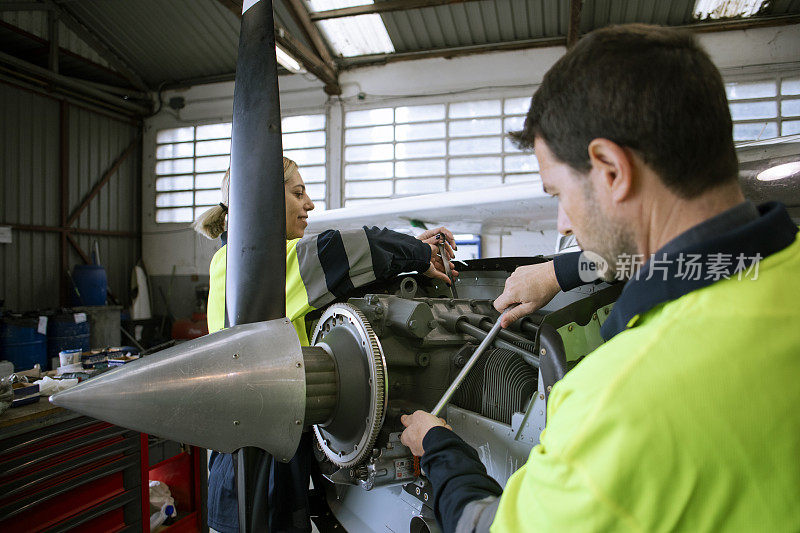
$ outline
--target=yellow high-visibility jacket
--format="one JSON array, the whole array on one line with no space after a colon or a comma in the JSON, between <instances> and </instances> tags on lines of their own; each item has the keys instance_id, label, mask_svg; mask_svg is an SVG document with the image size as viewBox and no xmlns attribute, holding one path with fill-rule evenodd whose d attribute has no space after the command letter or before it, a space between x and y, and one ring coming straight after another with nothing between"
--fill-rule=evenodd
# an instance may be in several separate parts
<instances>
[{"instance_id":1,"label":"yellow high-visibility jacket","mask_svg":"<svg viewBox=\"0 0 800 533\"><path fill-rule=\"evenodd\" d=\"M306 314L327 304L338 298L345 298L354 289L376 280L385 280L399 273L414 271L425 272L430 265L431 247L411 236L385 229L363 227L359 230L345 231L329 230L314 236L291 240L286 242L286 316L292 321L302 345L308 345L308 334L304 318ZM213 256L210 266L210 288L208 300L208 322L209 332L214 332L225 327L226 243ZM269 282L267 274L264 282Z\"/></svg>"},{"instance_id":2,"label":"yellow high-visibility jacket","mask_svg":"<svg viewBox=\"0 0 800 533\"><path fill-rule=\"evenodd\" d=\"M759 207L752 220L739 224L722 223L730 214L747 212L746 204L703 223L704 239L681 238L661 249L626 286L601 328L607 342L591 353L553 387L547 403L547 424L526 463L510 477L504 489L488 477L477 452L451 431L436 426L425 435L421 463L434 489L434 508L445 533L456 531L529 532L581 532L738 531L800 532L800 419L795 413L800 401L800 245L796 226L782 205L770 202Z\"/></svg>"}]
</instances>

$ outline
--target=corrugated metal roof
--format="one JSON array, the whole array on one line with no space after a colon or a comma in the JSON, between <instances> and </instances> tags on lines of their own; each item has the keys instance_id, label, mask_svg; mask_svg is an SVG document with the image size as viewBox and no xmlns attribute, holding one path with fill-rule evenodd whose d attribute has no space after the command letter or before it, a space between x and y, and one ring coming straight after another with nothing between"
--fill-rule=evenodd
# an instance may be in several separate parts
<instances>
[{"instance_id":1,"label":"corrugated metal roof","mask_svg":"<svg viewBox=\"0 0 800 533\"><path fill-rule=\"evenodd\" d=\"M48 24L47 13L44 11L10 11L8 12L0 12L0 20L4 21L44 40L48 40ZM108 63L95 51L71 31L62 24L59 24L59 46L86 58L95 63L108 67Z\"/></svg>"},{"instance_id":2,"label":"corrugated metal roof","mask_svg":"<svg viewBox=\"0 0 800 533\"><path fill-rule=\"evenodd\" d=\"M135 1L71 0L57 4L81 21L114 50L154 89L164 82L171 83L233 75L235 69L240 21L220 0L139 0ZM402 54L453 49L499 45L526 46L527 41L565 37L569 26L570 0L473 0L408 10L384 12L380 14L397 53ZM614 23L641 22L668 25L684 25L693 23L694 0L583 0L580 29L582 33ZM2 18L46 39L46 16L40 13L3 13ZM310 49L314 49L282 0L274 0L275 20ZM772 0L759 16L800 15L800 0ZM64 29L61 33L61 44L103 66L106 62ZM384 58L380 56L339 59L344 67Z\"/></svg>"},{"instance_id":3,"label":"corrugated metal roof","mask_svg":"<svg viewBox=\"0 0 800 533\"><path fill-rule=\"evenodd\" d=\"M167 2L156 0L142 0L135 2L115 2L112 9L104 0L81 0L68 4L69 10L114 49L145 81L148 85L155 86L164 81L214 75L233 72L235 68L239 23L235 16L214 0L171 0Z\"/></svg>"},{"instance_id":4,"label":"corrugated metal roof","mask_svg":"<svg viewBox=\"0 0 800 533\"><path fill-rule=\"evenodd\" d=\"M776 15L785 14L795 13L800 12L800 0L773 0L770 5L771 12Z\"/></svg>"},{"instance_id":5,"label":"corrugated metal roof","mask_svg":"<svg viewBox=\"0 0 800 533\"><path fill-rule=\"evenodd\" d=\"M114 2L112 7L107 0L76 0L63 5L108 44L153 88L161 83L231 74L235 72L240 23L236 15L215 0L139 0L135 2ZM275 20L308 46L300 30L281 2L275 2Z\"/></svg>"},{"instance_id":6,"label":"corrugated metal roof","mask_svg":"<svg viewBox=\"0 0 800 533\"><path fill-rule=\"evenodd\" d=\"M668 2L653 0L638 0L634 2L622 0L596 0L584 3L581 19L581 31L586 32L612 24L630 23L635 22L666 25L682 25L691 23L693 19L692 12L696 0L675 0Z\"/></svg>"},{"instance_id":7,"label":"corrugated metal roof","mask_svg":"<svg viewBox=\"0 0 800 533\"><path fill-rule=\"evenodd\" d=\"M397 52L409 52L539 39L566 35L570 17L568 0L482 0L400 11L385 12L381 15ZM693 15L694 0L584 0L581 15L581 33L612 24L638 22L665 25L683 25L695 22ZM776 16L800 13L800 0L775 0L768 7L765 15Z\"/></svg>"},{"instance_id":8,"label":"corrugated metal roof","mask_svg":"<svg viewBox=\"0 0 800 533\"><path fill-rule=\"evenodd\" d=\"M434 7L384 13L382 17L397 52L405 52L486 44L564 35L566 31L569 6L569 0L485 0L477 2L459 3Z\"/></svg>"}]
</instances>

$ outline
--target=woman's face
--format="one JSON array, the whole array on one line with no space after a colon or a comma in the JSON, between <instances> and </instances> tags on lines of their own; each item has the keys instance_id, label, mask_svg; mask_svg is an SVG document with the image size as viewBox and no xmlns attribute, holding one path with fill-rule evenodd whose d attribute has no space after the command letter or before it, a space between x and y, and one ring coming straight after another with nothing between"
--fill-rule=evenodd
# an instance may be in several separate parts
<instances>
[{"instance_id":1,"label":"woman's face","mask_svg":"<svg viewBox=\"0 0 800 533\"><path fill-rule=\"evenodd\" d=\"M297 169L295 169L289 179L284 183L285 187L286 223L286 238L289 240L303 237L305 229L307 225L308 211L314 210L314 205L308 195L303 181Z\"/></svg>"}]
</instances>

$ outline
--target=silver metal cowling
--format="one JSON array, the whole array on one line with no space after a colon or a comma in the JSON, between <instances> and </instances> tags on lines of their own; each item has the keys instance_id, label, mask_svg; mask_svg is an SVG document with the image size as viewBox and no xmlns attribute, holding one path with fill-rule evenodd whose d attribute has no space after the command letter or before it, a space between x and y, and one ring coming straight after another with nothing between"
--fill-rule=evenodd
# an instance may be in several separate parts
<instances>
[{"instance_id":1,"label":"silver metal cowling","mask_svg":"<svg viewBox=\"0 0 800 533\"><path fill-rule=\"evenodd\" d=\"M165 350L125 365L51 397L52 403L113 424L176 441L229 453L244 447L258 447L286 462L292 457L300 440L305 413L306 385L303 355L295 329L287 318L235 326Z\"/></svg>"}]
</instances>

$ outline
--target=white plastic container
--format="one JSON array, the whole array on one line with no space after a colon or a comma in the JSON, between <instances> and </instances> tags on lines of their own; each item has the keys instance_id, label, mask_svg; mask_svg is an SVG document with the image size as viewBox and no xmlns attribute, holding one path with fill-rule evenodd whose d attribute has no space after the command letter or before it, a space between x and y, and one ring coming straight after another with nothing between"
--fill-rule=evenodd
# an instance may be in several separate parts
<instances>
[{"instance_id":1,"label":"white plastic container","mask_svg":"<svg viewBox=\"0 0 800 533\"><path fill-rule=\"evenodd\" d=\"M160 526L163 525L167 518L173 516L177 514L173 505L169 503L164 503L159 512L155 513L150 516L150 530L151 532Z\"/></svg>"}]
</instances>

